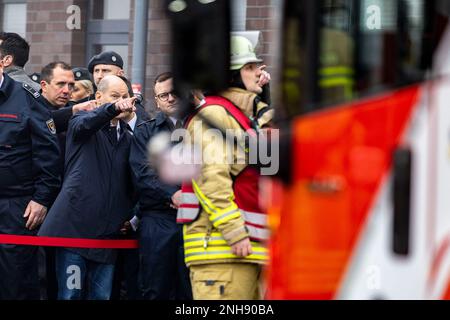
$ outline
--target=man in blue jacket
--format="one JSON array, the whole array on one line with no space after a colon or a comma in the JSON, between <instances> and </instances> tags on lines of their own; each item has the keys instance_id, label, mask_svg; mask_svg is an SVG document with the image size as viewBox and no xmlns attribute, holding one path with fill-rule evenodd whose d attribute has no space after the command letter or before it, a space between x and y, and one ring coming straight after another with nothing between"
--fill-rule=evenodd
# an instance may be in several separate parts
<instances>
[{"instance_id":1,"label":"man in blue jacket","mask_svg":"<svg viewBox=\"0 0 450 320\"><path fill-rule=\"evenodd\" d=\"M59 150L55 126L49 111L38 103L39 93L29 86L15 81L3 73L3 62L0 60L0 234L23 235L36 235L38 226L43 222L49 208L55 199L60 186L60 174L58 170ZM0 300L39 299L39 287L37 263L37 247L9 245L0 245Z\"/></svg>"},{"instance_id":2,"label":"man in blue jacket","mask_svg":"<svg viewBox=\"0 0 450 320\"><path fill-rule=\"evenodd\" d=\"M127 122L135 118L134 98L129 98L128 88L123 80L116 76L109 76L100 81L96 95L98 104L102 106L91 112L80 112L70 120L67 136L67 145L64 181L62 189L50 211L47 219L41 228L39 235L44 236L96 239L109 239L117 237L124 222L129 219L129 215L132 205L132 189L128 158L132 137ZM65 300L77 299L106 300L110 298L116 255L116 251L108 249L91 249L59 248L56 254L56 269L58 281L58 299Z\"/></svg>"},{"instance_id":3,"label":"man in blue jacket","mask_svg":"<svg viewBox=\"0 0 450 320\"><path fill-rule=\"evenodd\" d=\"M181 127L181 121L178 117L178 100L173 91L172 75L168 72L158 76L154 84L154 90L157 107L161 111L154 119L139 125L135 131L135 138L131 147L130 162L134 182L139 198L139 206L141 217L138 231L139 235L140 269L140 285L144 300L183 300L192 299L188 270L185 266L181 226L176 223L176 212L174 208L178 205L181 192L180 186L163 184L154 169L149 166L147 156L147 145L150 139L160 132L171 132L176 128Z\"/></svg>"}]
</instances>

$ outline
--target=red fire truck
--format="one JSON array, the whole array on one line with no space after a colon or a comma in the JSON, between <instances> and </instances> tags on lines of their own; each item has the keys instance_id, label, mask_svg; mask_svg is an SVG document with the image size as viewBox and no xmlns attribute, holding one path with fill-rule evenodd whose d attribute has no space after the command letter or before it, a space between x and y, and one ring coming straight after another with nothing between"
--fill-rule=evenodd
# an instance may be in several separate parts
<instances>
[{"instance_id":1,"label":"red fire truck","mask_svg":"<svg viewBox=\"0 0 450 320\"><path fill-rule=\"evenodd\" d=\"M270 244L271 255L266 278L269 299L433 299L450 298L450 34L447 29L450 13L450 2L445 0L278 0L281 21L277 40L279 64L272 67L280 77L272 83L273 103L277 111L277 124L280 129L280 170L278 176L265 185L269 221L272 232ZM194 10L184 16L177 13L189 8L172 12L173 18L176 85L180 89L207 88L213 91L221 88L220 73L225 74L229 37L224 7L228 1L190 1Z\"/></svg>"},{"instance_id":2,"label":"red fire truck","mask_svg":"<svg viewBox=\"0 0 450 320\"><path fill-rule=\"evenodd\" d=\"M269 213L272 230L271 259L268 270L268 290L270 299L433 299L450 298L450 117L450 34L447 29L450 7L448 1L397 0L393 1L374 0L306 1L284 1L281 38L282 58L278 105L279 123L290 128L282 137L281 159L283 171L278 182L272 183Z\"/></svg>"}]
</instances>

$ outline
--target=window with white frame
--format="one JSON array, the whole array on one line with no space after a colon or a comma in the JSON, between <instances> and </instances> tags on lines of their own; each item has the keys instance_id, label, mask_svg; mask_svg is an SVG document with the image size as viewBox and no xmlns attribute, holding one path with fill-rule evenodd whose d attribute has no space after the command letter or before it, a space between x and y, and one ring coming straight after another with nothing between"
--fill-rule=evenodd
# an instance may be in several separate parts
<instances>
[{"instance_id":1,"label":"window with white frame","mask_svg":"<svg viewBox=\"0 0 450 320\"><path fill-rule=\"evenodd\" d=\"M14 32L25 38L26 34L26 25L27 7L26 2L22 0L18 1L14 0L4 0L0 2L1 12L0 16L1 26L1 31L8 32Z\"/></svg>"}]
</instances>

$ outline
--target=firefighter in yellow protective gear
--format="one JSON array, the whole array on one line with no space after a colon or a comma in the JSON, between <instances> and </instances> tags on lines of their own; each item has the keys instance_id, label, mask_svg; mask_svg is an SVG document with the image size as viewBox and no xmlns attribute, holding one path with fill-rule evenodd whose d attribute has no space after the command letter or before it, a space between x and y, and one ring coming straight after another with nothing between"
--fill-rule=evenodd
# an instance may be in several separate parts
<instances>
[{"instance_id":1,"label":"firefighter in yellow protective gear","mask_svg":"<svg viewBox=\"0 0 450 320\"><path fill-rule=\"evenodd\" d=\"M264 243L268 238L266 216L258 206L257 191L259 177L255 170L248 165L248 153L242 158L242 149L235 145L231 149L224 138L211 133L211 123L223 132L232 129L241 133L248 130L250 125L254 127L263 127L269 124L273 116L273 110L259 98L263 87L270 80L270 76L259 63L263 62L255 56L253 45L245 37L231 36L231 62L232 78L230 88L217 97L207 97L205 104L198 108L187 122L186 127L191 137L200 137L203 154L203 162L200 176L191 182L192 184L183 189L182 201L177 218L185 223L184 232L185 261L190 270L190 275L194 299L198 300L211 299L248 300L261 298L260 285L261 267L267 260L267 249Z\"/></svg>"}]
</instances>

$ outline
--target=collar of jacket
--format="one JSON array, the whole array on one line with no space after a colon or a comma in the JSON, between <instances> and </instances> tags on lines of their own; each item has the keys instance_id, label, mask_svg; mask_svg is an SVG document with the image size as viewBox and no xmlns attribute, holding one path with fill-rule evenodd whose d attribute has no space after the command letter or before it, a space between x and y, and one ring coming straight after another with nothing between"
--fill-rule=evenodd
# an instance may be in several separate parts
<instances>
[{"instance_id":1,"label":"collar of jacket","mask_svg":"<svg viewBox=\"0 0 450 320\"><path fill-rule=\"evenodd\" d=\"M95 100L96 99L91 99L91 96L88 96L88 97L75 101L71 100L70 102L74 104L80 104L91 100Z\"/></svg>"},{"instance_id":2,"label":"collar of jacket","mask_svg":"<svg viewBox=\"0 0 450 320\"><path fill-rule=\"evenodd\" d=\"M23 68L16 66L10 66L6 68L5 67L4 72L7 74L14 80L21 83L25 83L27 84L35 90L38 91L41 89L40 84L37 83L32 80L25 72Z\"/></svg>"},{"instance_id":3,"label":"collar of jacket","mask_svg":"<svg viewBox=\"0 0 450 320\"><path fill-rule=\"evenodd\" d=\"M60 108L53 105L43 96L42 90L40 90L39 93L40 93L40 97L38 98L41 103L46 107L47 107L48 110L53 111L60 109Z\"/></svg>"},{"instance_id":4,"label":"collar of jacket","mask_svg":"<svg viewBox=\"0 0 450 320\"><path fill-rule=\"evenodd\" d=\"M127 122L126 122L121 119L119 119L119 121L122 132L125 130L129 132L132 136L133 135L133 131Z\"/></svg>"},{"instance_id":5,"label":"collar of jacket","mask_svg":"<svg viewBox=\"0 0 450 320\"><path fill-rule=\"evenodd\" d=\"M254 102L258 95L249 91L238 88L232 87L234 88L230 88L221 94L221 96L229 100L249 117L253 117Z\"/></svg>"},{"instance_id":6,"label":"collar of jacket","mask_svg":"<svg viewBox=\"0 0 450 320\"><path fill-rule=\"evenodd\" d=\"M5 67L4 72L9 75L15 74L26 75L26 74L23 68L16 66L10 66L6 68Z\"/></svg>"},{"instance_id":7,"label":"collar of jacket","mask_svg":"<svg viewBox=\"0 0 450 320\"><path fill-rule=\"evenodd\" d=\"M121 129L120 129L122 133L120 135L122 136L124 130L128 131L131 134L133 134L133 131L132 131L130 126L126 122L119 118L118 123L119 124ZM105 124L101 129L102 130L109 130L109 129L111 126L111 121L110 121L106 123ZM117 129L117 126L116 127Z\"/></svg>"},{"instance_id":8,"label":"collar of jacket","mask_svg":"<svg viewBox=\"0 0 450 320\"><path fill-rule=\"evenodd\" d=\"M165 113L161 112L159 112L156 116L156 126L158 126L158 127L164 124L168 119L167 115Z\"/></svg>"}]
</instances>

